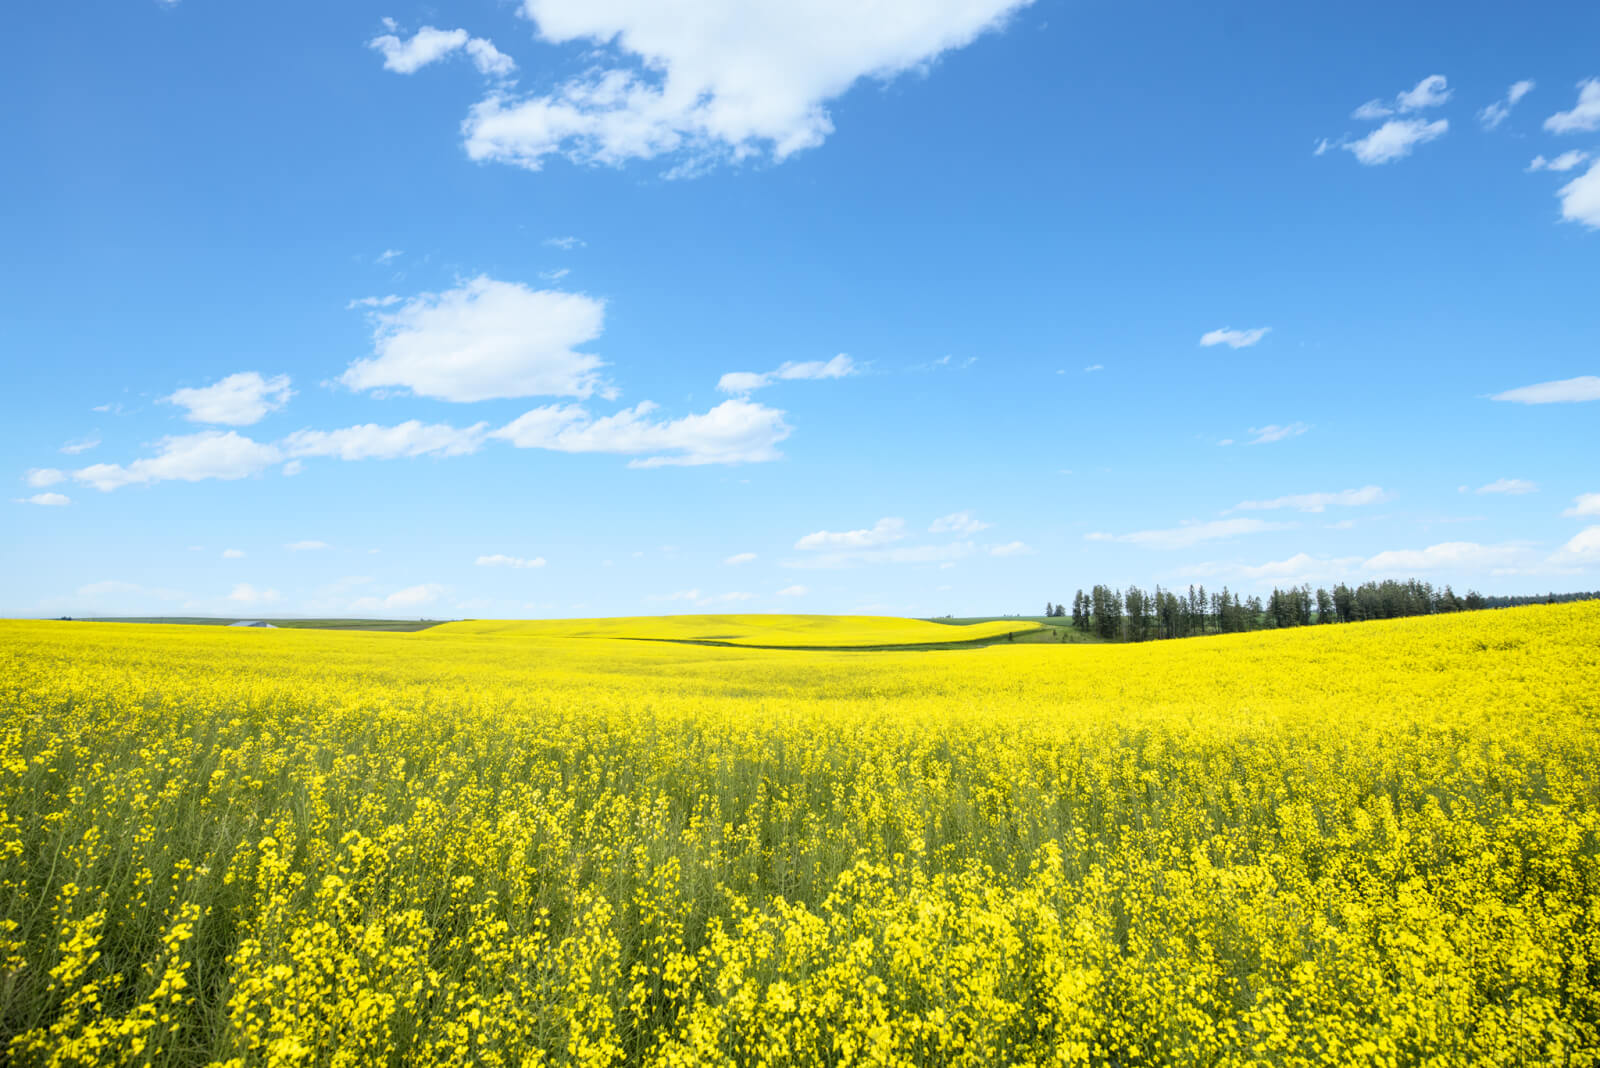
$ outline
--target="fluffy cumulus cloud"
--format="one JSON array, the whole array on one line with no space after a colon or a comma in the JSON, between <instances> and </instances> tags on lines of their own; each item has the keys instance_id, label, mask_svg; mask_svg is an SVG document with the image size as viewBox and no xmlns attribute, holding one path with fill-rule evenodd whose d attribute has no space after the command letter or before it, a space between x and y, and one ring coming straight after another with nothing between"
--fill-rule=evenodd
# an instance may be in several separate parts
<instances>
[{"instance_id":1,"label":"fluffy cumulus cloud","mask_svg":"<svg viewBox=\"0 0 1600 1068\"><path fill-rule=\"evenodd\" d=\"M1567 517L1600 516L1600 493L1585 493L1575 498L1573 506L1561 513Z\"/></svg>"},{"instance_id":2,"label":"fluffy cumulus cloud","mask_svg":"<svg viewBox=\"0 0 1600 1068\"><path fill-rule=\"evenodd\" d=\"M353 362L339 380L352 389L406 389L417 395L458 402L533 396L586 397L606 389L598 370L605 365L597 356L575 350L601 335L605 302L580 294L530 288L481 276L444 292L420 294L391 310L375 310L371 316L375 324L373 356Z\"/></svg>"},{"instance_id":3,"label":"fluffy cumulus cloud","mask_svg":"<svg viewBox=\"0 0 1600 1068\"><path fill-rule=\"evenodd\" d=\"M1562 552L1565 556L1581 558L1586 561L1600 561L1600 524L1586 528L1571 539L1563 546Z\"/></svg>"},{"instance_id":4,"label":"fluffy cumulus cloud","mask_svg":"<svg viewBox=\"0 0 1600 1068\"><path fill-rule=\"evenodd\" d=\"M35 488L44 488L64 481L68 476L64 471L52 468L35 468L27 471L24 478L28 485Z\"/></svg>"},{"instance_id":5,"label":"fluffy cumulus cloud","mask_svg":"<svg viewBox=\"0 0 1600 1068\"><path fill-rule=\"evenodd\" d=\"M1249 500L1238 503L1233 510L1242 511L1293 509L1310 513L1320 513L1330 506L1353 507L1379 503L1389 498L1380 486L1370 485L1361 488L1334 492L1318 492L1290 495L1264 500Z\"/></svg>"},{"instance_id":6,"label":"fluffy cumulus cloud","mask_svg":"<svg viewBox=\"0 0 1600 1068\"><path fill-rule=\"evenodd\" d=\"M284 406L293 394L288 375L282 375L266 378L256 371L232 374L206 387L179 389L161 400L187 409L185 419L194 422L238 426L252 425L270 413Z\"/></svg>"},{"instance_id":7,"label":"fluffy cumulus cloud","mask_svg":"<svg viewBox=\"0 0 1600 1068\"><path fill-rule=\"evenodd\" d=\"M840 354L827 361L786 362L774 371L758 373L754 372L729 372L720 377L717 388L721 392L742 394L766 387L776 381L787 380L815 380L843 378L856 374L858 370L851 357L846 354Z\"/></svg>"},{"instance_id":8,"label":"fluffy cumulus cloud","mask_svg":"<svg viewBox=\"0 0 1600 1068\"><path fill-rule=\"evenodd\" d=\"M516 70L514 60L499 51L488 39L472 37L465 29L442 30L425 25L407 40L392 32L381 35L369 41L369 46L384 57L384 69L402 74L411 74L424 67L458 53L465 53L482 75L506 78ZM391 20L386 20L386 27L392 31L398 28Z\"/></svg>"},{"instance_id":9,"label":"fluffy cumulus cloud","mask_svg":"<svg viewBox=\"0 0 1600 1068\"><path fill-rule=\"evenodd\" d=\"M1225 328L1212 330L1202 335L1199 343L1203 347L1211 347L1224 344L1234 349L1253 346L1262 340L1270 331L1270 327L1262 327L1244 330Z\"/></svg>"},{"instance_id":10,"label":"fluffy cumulus cloud","mask_svg":"<svg viewBox=\"0 0 1600 1068\"><path fill-rule=\"evenodd\" d=\"M280 444L283 455L290 457L333 457L341 460L390 459L415 457L424 455L455 456L470 454L481 446L488 432L488 423L479 423L463 429L444 424L424 424L415 419L393 426L367 424L327 431L303 430L289 435Z\"/></svg>"},{"instance_id":11,"label":"fluffy cumulus cloud","mask_svg":"<svg viewBox=\"0 0 1600 1068\"><path fill-rule=\"evenodd\" d=\"M1392 119L1362 138L1346 143L1343 147L1352 152L1360 163L1370 166L1392 162L1409 156L1416 146L1439 138L1448 131L1448 120L1440 119L1431 122L1419 118L1415 119Z\"/></svg>"},{"instance_id":12,"label":"fluffy cumulus cloud","mask_svg":"<svg viewBox=\"0 0 1600 1068\"><path fill-rule=\"evenodd\" d=\"M1570 110L1555 113L1544 121L1544 130L1554 133L1590 132L1600 128L1600 78L1588 78L1578 84L1579 95L1576 105Z\"/></svg>"},{"instance_id":13,"label":"fluffy cumulus cloud","mask_svg":"<svg viewBox=\"0 0 1600 1068\"><path fill-rule=\"evenodd\" d=\"M1530 80L1521 80L1510 86L1505 97L1490 104L1479 112L1478 117L1485 129L1495 129L1509 116L1510 112L1523 97L1533 90L1534 82Z\"/></svg>"},{"instance_id":14,"label":"fluffy cumulus cloud","mask_svg":"<svg viewBox=\"0 0 1600 1068\"><path fill-rule=\"evenodd\" d=\"M1545 382L1516 388L1492 395L1492 400L1526 404L1570 403L1600 400L1600 376L1581 376L1575 378Z\"/></svg>"},{"instance_id":15,"label":"fluffy cumulus cloud","mask_svg":"<svg viewBox=\"0 0 1600 1068\"><path fill-rule=\"evenodd\" d=\"M491 567L503 567L515 569L532 569L543 568L546 564L546 560L542 557L522 558L501 554L481 555L475 561L476 566Z\"/></svg>"},{"instance_id":16,"label":"fluffy cumulus cloud","mask_svg":"<svg viewBox=\"0 0 1600 1068\"><path fill-rule=\"evenodd\" d=\"M1207 521L1190 521L1173 528L1140 531L1119 535L1101 532L1086 534L1086 540L1125 543L1149 548L1169 550L1187 548L1203 542L1228 539L1244 535L1286 529L1290 525L1251 518L1238 518Z\"/></svg>"},{"instance_id":17,"label":"fluffy cumulus cloud","mask_svg":"<svg viewBox=\"0 0 1600 1068\"><path fill-rule=\"evenodd\" d=\"M1600 161L1595 161L1584 174L1573 179L1561 188L1557 194L1561 204L1562 218L1566 221L1576 222L1591 229L1600 229Z\"/></svg>"},{"instance_id":18,"label":"fluffy cumulus cloud","mask_svg":"<svg viewBox=\"0 0 1600 1068\"><path fill-rule=\"evenodd\" d=\"M104 492L125 486L172 480L194 482L210 479L235 480L257 475L282 457L276 446L257 442L234 431L213 431L166 437L157 444L157 455L136 460L125 466L118 464L97 464L73 471L72 478Z\"/></svg>"},{"instance_id":19,"label":"fluffy cumulus cloud","mask_svg":"<svg viewBox=\"0 0 1600 1068\"><path fill-rule=\"evenodd\" d=\"M1523 495L1536 492L1538 488L1536 484L1527 480L1502 478L1479 487L1474 491L1479 494Z\"/></svg>"},{"instance_id":20,"label":"fluffy cumulus cloud","mask_svg":"<svg viewBox=\"0 0 1600 1068\"><path fill-rule=\"evenodd\" d=\"M831 0L802 4L740 0L693 0L672 4L622 0L523 0L521 10L544 41L599 49L584 72L543 93L522 96L495 91L472 109L464 125L468 156L538 169L551 155L603 166L676 154L682 158L677 173L691 173L723 160L780 159L821 144L834 129L827 105L863 78L887 80L905 71L924 69L941 55L994 29L1031 0L883 0L870 4Z\"/></svg>"},{"instance_id":21,"label":"fluffy cumulus cloud","mask_svg":"<svg viewBox=\"0 0 1600 1068\"><path fill-rule=\"evenodd\" d=\"M981 521L974 517L970 511L960 511L935 519L928 528L930 533L973 534L989 528L991 524Z\"/></svg>"},{"instance_id":22,"label":"fluffy cumulus cloud","mask_svg":"<svg viewBox=\"0 0 1600 1068\"><path fill-rule=\"evenodd\" d=\"M640 468L764 462L780 458L776 445L792 433L782 411L741 399L724 401L707 412L674 419L650 418L658 406L647 401L607 416L596 417L579 405L555 405L532 409L490 435L519 447L574 453L613 453L634 455L628 466Z\"/></svg>"},{"instance_id":23,"label":"fluffy cumulus cloud","mask_svg":"<svg viewBox=\"0 0 1600 1068\"><path fill-rule=\"evenodd\" d=\"M786 587L777 591L777 596L784 597L797 597L804 596L809 592L807 587L799 584L794 584Z\"/></svg>"},{"instance_id":24,"label":"fluffy cumulus cloud","mask_svg":"<svg viewBox=\"0 0 1600 1068\"><path fill-rule=\"evenodd\" d=\"M724 559L723 563L728 566L738 566L752 562L757 559L757 554L752 552L745 552L734 554Z\"/></svg>"},{"instance_id":25,"label":"fluffy cumulus cloud","mask_svg":"<svg viewBox=\"0 0 1600 1068\"><path fill-rule=\"evenodd\" d=\"M826 530L820 530L804 536L797 540L794 548L809 551L831 549L856 549L876 547L900 540L905 537L905 521L899 518L882 518L873 527L838 532Z\"/></svg>"},{"instance_id":26,"label":"fluffy cumulus cloud","mask_svg":"<svg viewBox=\"0 0 1600 1068\"><path fill-rule=\"evenodd\" d=\"M70 497L57 492L43 492L19 499L19 503L24 503L49 507L62 507L70 504Z\"/></svg>"}]
</instances>

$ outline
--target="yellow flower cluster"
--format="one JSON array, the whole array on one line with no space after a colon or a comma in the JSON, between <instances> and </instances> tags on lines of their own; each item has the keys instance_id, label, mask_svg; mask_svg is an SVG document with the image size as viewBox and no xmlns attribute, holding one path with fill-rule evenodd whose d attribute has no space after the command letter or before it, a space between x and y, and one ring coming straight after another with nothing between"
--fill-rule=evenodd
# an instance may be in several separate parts
<instances>
[{"instance_id":1,"label":"yellow flower cluster","mask_svg":"<svg viewBox=\"0 0 1600 1068\"><path fill-rule=\"evenodd\" d=\"M22 1064L368 1065L1600 1065L1600 604L1588 603L1129 646L1007 644L940 651L777 650L649 641L530 628L457 624L409 635L0 621L0 1061ZM693 626L694 641L761 632Z\"/></svg>"}]
</instances>

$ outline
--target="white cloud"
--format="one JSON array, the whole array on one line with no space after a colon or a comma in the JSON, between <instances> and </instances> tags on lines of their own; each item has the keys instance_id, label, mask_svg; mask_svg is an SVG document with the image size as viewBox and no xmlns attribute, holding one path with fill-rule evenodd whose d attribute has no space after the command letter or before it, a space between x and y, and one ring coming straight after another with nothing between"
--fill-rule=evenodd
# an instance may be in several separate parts
<instances>
[{"instance_id":1,"label":"white cloud","mask_svg":"<svg viewBox=\"0 0 1600 1068\"><path fill-rule=\"evenodd\" d=\"M576 162L609 165L670 154L682 155L676 174L699 173L715 163L769 156L776 160L821 144L834 128L826 105L864 77L886 81L905 71L924 70L945 51L960 48L994 28L1029 0L887 0L865 5L842 0L822 0L807 4L751 4L738 0L698 0L670 5L590 0L523 0L521 12L536 23L540 38L552 44L581 43L602 49L603 60L544 95L491 94L472 109L465 123L466 150L471 159L500 161L537 169L549 155L561 155Z\"/></svg>"},{"instance_id":2,"label":"white cloud","mask_svg":"<svg viewBox=\"0 0 1600 1068\"><path fill-rule=\"evenodd\" d=\"M1600 78L1590 78L1578 83L1579 97L1573 110L1555 113L1545 120L1543 129L1555 133L1585 132L1600 129Z\"/></svg>"},{"instance_id":3,"label":"white cloud","mask_svg":"<svg viewBox=\"0 0 1600 1068\"><path fill-rule=\"evenodd\" d=\"M1600 558L1600 524L1586 528L1571 539L1563 546L1563 553L1587 557L1593 557Z\"/></svg>"},{"instance_id":4,"label":"white cloud","mask_svg":"<svg viewBox=\"0 0 1600 1068\"><path fill-rule=\"evenodd\" d=\"M822 530L801 537L795 544L796 549L804 550L841 549L857 549L874 547L897 541L904 537L904 520L899 518L882 518L871 528L837 532Z\"/></svg>"},{"instance_id":5,"label":"white cloud","mask_svg":"<svg viewBox=\"0 0 1600 1068\"><path fill-rule=\"evenodd\" d=\"M1539 383L1509 390L1494 395L1489 399L1526 404L1566 403L1600 400L1600 376L1581 376L1576 378Z\"/></svg>"},{"instance_id":6,"label":"white cloud","mask_svg":"<svg viewBox=\"0 0 1600 1068\"><path fill-rule=\"evenodd\" d=\"M278 375L268 379L257 372L252 371L230 375L207 387L180 389L160 400L188 409L184 419L194 422L239 426L253 425L271 412L283 407L293 394L288 375Z\"/></svg>"},{"instance_id":7,"label":"white cloud","mask_svg":"<svg viewBox=\"0 0 1600 1068\"><path fill-rule=\"evenodd\" d=\"M544 557L520 558L502 554L492 555L480 555L475 561L475 566L494 567L506 567L516 569L531 569L542 568L547 564Z\"/></svg>"},{"instance_id":8,"label":"white cloud","mask_svg":"<svg viewBox=\"0 0 1600 1068\"><path fill-rule=\"evenodd\" d=\"M61 446L59 451L65 454L74 455L96 448L101 444L100 439L90 437L67 442Z\"/></svg>"},{"instance_id":9,"label":"white cloud","mask_svg":"<svg viewBox=\"0 0 1600 1068\"><path fill-rule=\"evenodd\" d=\"M1449 567L1472 568L1510 566L1525 555L1524 547L1516 545L1485 545L1468 542L1449 542L1437 544L1420 550L1392 550L1378 553L1365 561L1362 566L1365 571L1400 573Z\"/></svg>"},{"instance_id":10,"label":"white cloud","mask_svg":"<svg viewBox=\"0 0 1600 1068\"><path fill-rule=\"evenodd\" d=\"M290 551L315 551L329 548L328 543L318 540L303 540L291 543L284 547Z\"/></svg>"},{"instance_id":11,"label":"white cloud","mask_svg":"<svg viewBox=\"0 0 1600 1068\"><path fill-rule=\"evenodd\" d=\"M451 456L467 455L478 450L488 433L487 424L482 422L466 428L458 428L443 424L423 424L415 419L393 426L366 424L328 431L303 430L290 434L279 444L285 456L298 457L331 456L345 461L405 458L426 455Z\"/></svg>"},{"instance_id":12,"label":"white cloud","mask_svg":"<svg viewBox=\"0 0 1600 1068\"><path fill-rule=\"evenodd\" d=\"M1013 541L1008 543L994 546L990 550L991 555L999 557L1026 555L1032 555L1036 551L1021 541Z\"/></svg>"},{"instance_id":13,"label":"white cloud","mask_svg":"<svg viewBox=\"0 0 1600 1068\"><path fill-rule=\"evenodd\" d=\"M571 273L570 268L561 268L553 270L540 272L540 278L547 281L558 281L565 277Z\"/></svg>"},{"instance_id":14,"label":"white cloud","mask_svg":"<svg viewBox=\"0 0 1600 1068\"><path fill-rule=\"evenodd\" d=\"M1218 447L1225 447L1235 445L1235 440L1230 438L1219 439L1217 443Z\"/></svg>"},{"instance_id":15,"label":"white cloud","mask_svg":"<svg viewBox=\"0 0 1600 1068\"><path fill-rule=\"evenodd\" d=\"M70 498L65 495L55 492L44 492L24 498L18 499L18 503L27 503L41 506L54 507L70 505Z\"/></svg>"},{"instance_id":16,"label":"white cloud","mask_svg":"<svg viewBox=\"0 0 1600 1068\"><path fill-rule=\"evenodd\" d=\"M696 603L702 606L717 604L739 602L755 599L756 594L740 591L732 591L703 598Z\"/></svg>"},{"instance_id":17,"label":"white cloud","mask_svg":"<svg viewBox=\"0 0 1600 1068\"><path fill-rule=\"evenodd\" d=\"M368 47L380 52L384 57L384 69L403 74L410 74L464 47L470 36L465 29L443 30L425 25L407 42L392 34L381 35L368 42Z\"/></svg>"},{"instance_id":18,"label":"white cloud","mask_svg":"<svg viewBox=\"0 0 1600 1068\"><path fill-rule=\"evenodd\" d=\"M157 444L158 456L135 460L126 466L115 464L96 464L72 472L74 479L103 491L110 491L123 486L173 480L194 482L209 479L236 480L257 474L282 458L276 446L260 443L231 431L211 430L189 435L166 437Z\"/></svg>"},{"instance_id":19,"label":"white cloud","mask_svg":"<svg viewBox=\"0 0 1600 1068\"><path fill-rule=\"evenodd\" d=\"M1249 432L1258 436L1245 443L1251 445L1273 443L1302 435L1310 430L1311 426L1300 421L1285 425L1269 425L1257 428L1252 426Z\"/></svg>"},{"instance_id":20,"label":"white cloud","mask_svg":"<svg viewBox=\"0 0 1600 1068\"><path fill-rule=\"evenodd\" d=\"M1201 521L1189 521L1175 528L1140 531L1119 535L1097 532L1086 535L1086 540L1127 543L1150 548L1167 550L1187 548L1205 541L1220 540L1249 534L1288 529L1290 524L1270 522L1252 518Z\"/></svg>"},{"instance_id":21,"label":"white cloud","mask_svg":"<svg viewBox=\"0 0 1600 1068\"><path fill-rule=\"evenodd\" d=\"M972 541L960 541L942 545L898 546L883 548L849 548L820 552L810 556L782 561L782 566L788 568L821 569L836 569L871 564L938 564L942 567L953 566L953 561L970 556L977 550Z\"/></svg>"},{"instance_id":22,"label":"white cloud","mask_svg":"<svg viewBox=\"0 0 1600 1068\"><path fill-rule=\"evenodd\" d=\"M1360 120L1375 120L1388 117L1398 112L1403 113L1439 106L1446 102L1452 94L1444 75L1431 75L1421 80L1414 88L1402 91L1396 95L1392 104L1387 104L1380 99L1368 100L1353 111L1351 117Z\"/></svg>"},{"instance_id":23,"label":"white cloud","mask_svg":"<svg viewBox=\"0 0 1600 1068\"><path fill-rule=\"evenodd\" d=\"M355 361L339 380L354 390L401 387L421 396L461 402L541 395L587 397L606 386L597 372L605 364L597 357L574 349L598 337L603 329L604 302L584 295L533 288L480 276L446 292L420 294L393 311L374 311L374 357Z\"/></svg>"},{"instance_id":24,"label":"white cloud","mask_svg":"<svg viewBox=\"0 0 1600 1068\"><path fill-rule=\"evenodd\" d=\"M697 587L649 598L650 600L665 601L689 601L697 607L704 607L721 604L750 600L755 598L754 594L746 592L734 592L712 595L704 595Z\"/></svg>"},{"instance_id":25,"label":"white cloud","mask_svg":"<svg viewBox=\"0 0 1600 1068\"><path fill-rule=\"evenodd\" d=\"M237 601L241 604L260 604L280 600L277 590L259 590L246 582L240 582L226 598L230 601Z\"/></svg>"},{"instance_id":26,"label":"white cloud","mask_svg":"<svg viewBox=\"0 0 1600 1068\"><path fill-rule=\"evenodd\" d=\"M1091 373L1100 371L1104 369L1104 364L1093 364L1087 366L1083 369L1085 373Z\"/></svg>"},{"instance_id":27,"label":"white cloud","mask_svg":"<svg viewBox=\"0 0 1600 1068\"><path fill-rule=\"evenodd\" d=\"M224 550L221 555L223 559L239 559L244 558L246 554L241 550L230 548Z\"/></svg>"},{"instance_id":28,"label":"white cloud","mask_svg":"<svg viewBox=\"0 0 1600 1068\"><path fill-rule=\"evenodd\" d=\"M1491 494L1522 495L1536 492L1538 488L1536 484L1527 480L1502 478L1477 488L1474 492L1478 494Z\"/></svg>"},{"instance_id":29,"label":"white cloud","mask_svg":"<svg viewBox=\"0 0 1600 1068\"><path fill-rule=\"evenodd\" d=\"M238 583L228 595L228 600L236 602L249 604L274 602L280 599L278 591L271 589L258 589L248 583Z\"/></svg>"},{"instance_id":30,"label":"white cloud","mask_svg":"<svg viewBox=\"0 0 1600 1068\"><path fill-rule=\"evenodd\" d=\"M1245 565L1238 568L1238 572L1245 577L1255 579L1273 579L1281 581L1308 577L1314 575L1326 575L1342 573L1359 562L1359 558L1318 559L1302 552L1281 561L1270 561L1261 565Z\"/></svg>"},{"instance_id":31,"label":"white cloud","mask_svg":"<svg viewBox=\"0 0 1600 1068\"><path fill-rule=\"evenodd\" d=\"M1415 146L1434 140L1448 131L1448 120L1442 119L1431 122L1421 119L1395 119L1387 122L1364 137L1340 146L1350 150L1363 165L1377 165L1398 160L1410 155Z\"/></svg>"},{"instance_id":32,"label":"white cloud","mask_svg":"<svg viewBox=\"0 0 1600 1068\"><path fill-rule=\"evenodd\" d=\"M781 457L775 446L792 432L781 411L738 398L721 403L704 414L693 414L674 420L657 421L647 418L658 406L648 401L597 419L577 404L535 408L490 435L523 448L541 448L574 453L656 454L629 461L630 468L764 462Z\"/></svg>"},{"instance_id":33,"label":"white cloud","mask_svg":"<svg viewBox=\"0 0 1600 1068\"><path fill-rule=\"evenodd\" d=\"M1310 513L1320 513L1330 506L1353 507L1382 502L1389 498L1384 490L1375 484L1360 488L1334 492L1317 492L1284 496L1267 500L1249 500L1241 502L1234 507L1233 511L1271 510L1291 508Z\"/></svg>"},{"instance_id":34,"label":"white cloud","mask_svg":"<svg viewBox=\"0 0 1600 1068\"><path fill-rule=\"evenodd\" d=\"M489 40L482 38L471 38L466 44L465 48L476 69L485 76L500 78L506 78L515 71L516 65L511 57L499 51Z\"/></svg>"},{"instance_id":35,"label":"white cloud","mask_svg":"<svg viewBox=\"0 0 1600 1068\"><path fill-rule=\"evenodd\" d=\"M1508 116L1513 107L1535 87L1531 80L1521 80L1511 85L1504 99L1491 103L1479 112L1478 118L1486 129L1492 130L1498 127Z\"/></svg>"},{"instance_id":36,"label":"white cloud","mask_svg":"<svg viewBox=\"0 0 1600 1068\"><path fill-rule=\"evenodd\" d=\"M465 29L442 30L426 25L406 41L392 33L379 36L369 41L368 46L384 56L384 69L403 74L409 74L462 50L466 52L479 72L487 76L503 78L515 71L515 63L510 57L498 51L488 39L471 37Z\"/></svg>"},{"instance_id":37,"label":"white cloud","mask_svg":"<svg viewBox=\"0 0 1600 1068\"><path fill-rule=\"evenodd\" d=\"M436 601L445 591L445 587L438 584L420 584L399 590L382 598L374 597L362 597L352 603L351 609L355 611L375 611L416 608Z\"/></svg>"},{"instance_id":38,"label":"white cloud","mask_svg":"<svg viewBox=\"0 0 1600 1068\"><path fill-rule=\"evenodd\" d=\"M24 478L30 487L43 488L59 483L67 478L66 473L58 469L48 468L33 468L26 472Z\"/></svg>"},{"instance_id":39,"label":"white cloud","mask_svg":"<svg viewBox=\"0 0 1600 1068\"><path fill-rule=\"evenodd\" d=\"M1526 172L1548 171L1562 173L1573 169L1589 159L1589 154L1581 150L1574 149L1563 153L1551 160L1542 155L1537 155L1526 168Z\"/></svg>"},{"instance_id":40,"label":"white cloud","mask_svg":"<svg viewBox=\"0 0 1600 1068\"><path fill-rule=\"evenodd\" d=\"M586 241L575 236L569 236L548 237L541 243L546 246L558 248L564 251L570 251L576 248L586 247Z\"/></svg>"},{"instance_id":41,"label":"white cloud","mask_svg":"<svg viewBox=\"0 0 1600 1068\"><path fill-rule=\"evenodd\" d=\"M730 566L737 566L752 562L757 559L757 554L752 552L745 552L732 555L724 559L723 564Z\"/></svg>"},{"instance_id":42,"label":"white cloud","mask_svg":"<svg viewBox=\"0 0 1600 1068\"><path fill-rule=\"evenodd\" d=\"M375 261L379 264L387 264L403 255L403 251L395 249L388 249L375 257Z\"/></svg>"},{"instance_id":43,"label":"white cloud","mask_svg":"<svg viewBox=\"0 0 1600 1068\"><path fill-rule=\"evenodd\" d=\"M765 387L778 380L815 380L843 378L859 372L850 356L841 353L827 361L787 362L774 371L760 373L750 372L732 372L722 375L716 388L726 393L745 393Z\"/></svg>"},{"instance_id":44,"label":"white cloud","mask_svg":"<svg viewBox=\"0 0 1600 1068\"><path fill-rule=\"evenodd\" d=\"M989 528L992 524L978 520L968 511L959 511L934 520L928 529L930 533L942 533L973 534Z\"/></svg>"},{"instance_id":45,"label":"white cloud","mask_svg":"<svg viewBox=\"0 0 1600 1068\"><path fill-rule=\"evenodd\" d=\"M1570 181L1558 191L1564 220L1579 223L1592 229L1600 229L1600 161L1595 161L1584 174Z\"/></svg>"},{"instance_id":46,"label":"white cloud","mask_svg":"<svg viewBox=\"0 0 1600 1068\"><path fill-rule=\"evenodd\" d=\"M1234 349L1253 346L1261 340L1271 331L1269 326L1244 330L1237 330L1229 328L1216 329L1203 334L1200 340L1201 347L1210 347L1220 344L1225 344Z\"/></svg>"},{"instance_id":47,"label":"white cloud","mask_svg":"<svg viewBox=\"0 0 1600 1068\"><path fill-rule=\"evenodd\" d=\"M1566 510L1561 514L1569 517L1592 516L1600 516L1600 493L1584 493L1575 498L1573 507Z\"/></svg>"},{"instance_id":48,"label":"white cloud","mask_svg":"<svg viewBox=\"0 0 1600 1068\"><path fill-rule=\"evenodd\" d=\"M380 297L375 296L353 299L347 303L346 309L351 310L362 307L369 308L385 308L401 302L402 298L394 293Z\"/></svg>"},{"instance_id":49,"label":"white cloud","mask_svg":"<svg viewBox=\"0 0 1600 1068\"><path fill-rule=\"evenodd\" d=\"M1442 75L1431 75L1421 80L1413 89L1399 93L1396 98L1396 109L1401 113L1439 106L1446 102L1452 94L1452 90L1447 88L1447 79Z\"/></svg>"},{"instance_id":50,"label":"white cloud","mask_svg":"<svg viewBox=\"0 0 1600 1068\"><path fill-rule=\"evenodd\" d=\"M784 588L778 591L776 595L782 597L797 597L807 595L808 589L805 585L795 584Z\"/></svg>"}]
</instances>

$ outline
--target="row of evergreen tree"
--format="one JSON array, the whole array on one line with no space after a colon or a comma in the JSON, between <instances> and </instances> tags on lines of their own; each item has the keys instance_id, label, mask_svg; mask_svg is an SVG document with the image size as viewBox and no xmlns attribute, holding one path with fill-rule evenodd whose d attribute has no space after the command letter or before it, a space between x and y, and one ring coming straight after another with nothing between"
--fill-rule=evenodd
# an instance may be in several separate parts
<instances>
[{"instance_id":1,"label":"row of evergreen tree","mask_svg":"<svg viewBox=\"0 0 1600 1068\"><path fill-rule=\"evenodd\" d=\"M1283 589L1274 588L1268 597L1244 597L1226 588L1209 595L1203 586L1190 586L1186 593L1156 586L1152 593L1133 585L1122 591L1102 584L1075 594L1070 610L1071 626L1110 641L1140 641L1424 615L1533 603L1551 603L1600 598L1600 592L1524 597L1485 597L1473 590L1458 596L1449 585L1437 588L1427 582L1413 579L1405 581L1370 581L1353 587L1341 582L1330 589L1305 585ZM1070 613L1067 605L1046 603L1046 617L1066 619Z\"/></svg>"}]
</instances>

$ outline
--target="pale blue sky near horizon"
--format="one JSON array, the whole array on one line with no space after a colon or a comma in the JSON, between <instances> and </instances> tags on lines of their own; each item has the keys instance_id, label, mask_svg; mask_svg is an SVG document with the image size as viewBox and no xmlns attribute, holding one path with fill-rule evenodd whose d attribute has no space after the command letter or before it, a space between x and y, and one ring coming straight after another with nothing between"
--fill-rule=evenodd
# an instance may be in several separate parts
<instances>
[{"instance_id":1,"label":"pale blue sky near horizon","mask_svg":"<svg viewBox=\"0 0 1600 1068\"><path fill-rule=\"evenodd\" d=\"M2 615L519 617L699 612L1033 613L1096 583L1268 590L1273 584L1415 577L1503 595L1600 588L1600 14L1593 4L1276 7L942 0L792 5L714 0L495 0L419 5L135 1L19 8L1 118L7 256L0 264L6 478Z\"/></svg>"}]
</instances>

